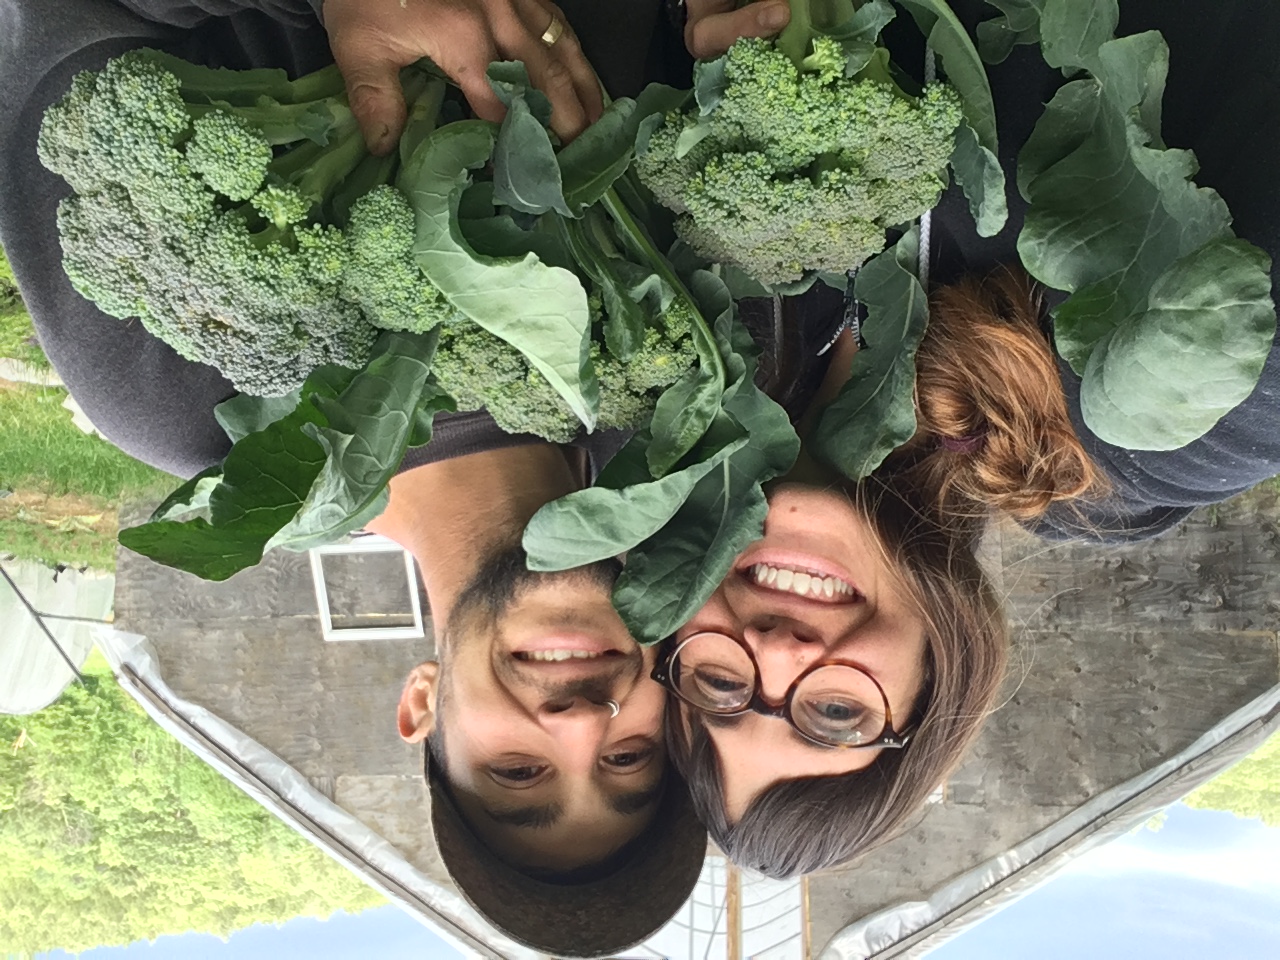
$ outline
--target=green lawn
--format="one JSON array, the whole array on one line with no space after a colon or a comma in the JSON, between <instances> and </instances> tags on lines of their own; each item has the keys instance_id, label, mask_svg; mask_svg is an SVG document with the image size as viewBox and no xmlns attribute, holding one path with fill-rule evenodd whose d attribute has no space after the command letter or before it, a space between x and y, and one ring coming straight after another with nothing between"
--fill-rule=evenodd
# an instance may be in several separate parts
<instances>
[{"instance_id":1,"label":"green lawn","mask_svg":"<svg viewBox=\"0 0 1280 960\"><path fill-rule=\"evenodd\" d=\"M48 368L49 364L41 350L34 342L34 331L29 317L20 298L11 268L2 251L0 251L0 358L13 358L39 368Z\"/></svg>"},{"instance_id":2,"label":"green lawn","mask_svg":"<svg viewBox=\"0 0 1280 960\"><path fill-rule=\"evenodd\" d=\"M168 491L176 484L174 478L134 460L98 437L84 434L73 424L70 412L62 407L67 391L0 381L0 554L53 564L113 569L118 506L131 498L150 498ZM47 368L49 364L35 343L31 321L19 299L8 264L0 253L0 356Z\"/></svg>"}]
</instances>

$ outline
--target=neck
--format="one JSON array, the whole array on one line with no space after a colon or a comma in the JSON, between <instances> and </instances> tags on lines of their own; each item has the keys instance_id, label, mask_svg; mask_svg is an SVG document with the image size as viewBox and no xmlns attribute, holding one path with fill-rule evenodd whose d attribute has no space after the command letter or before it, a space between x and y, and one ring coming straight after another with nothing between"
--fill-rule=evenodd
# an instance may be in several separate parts
<instances>
[{"instance_id":1,"label":"neck","mask_svg":"<svg viewBox=\"0 0 1280 960\"><path fill-rule=\"evenodd\" d=\"M533 444L478 453L417 467L391 479L389 507L366 528L398 542L413 554L421 573L433 619L438 623L446 622L462 589L469 583L485 559L498 550L517 544L528 519L543 505L581 486L561 449L551 444Z\"/></svg>"},{"instance_id":2,"label":"neck","mask_svg":"<svg viewBox=\"0 0 1280 960\"><path fill-rule=\"evenodd\" d=\"M842 479L840 473L824 463L817 460L809 453L807 441L809 434L815 426L824 408L834 401L851 376L853 360L858 348L850 329L845 329L832 346L832 358L822 383L808 406L796 424L796 428L802 442L801 450L796 462L784 479L816 486L825 486Z\"/></svg>"}]
</instances>

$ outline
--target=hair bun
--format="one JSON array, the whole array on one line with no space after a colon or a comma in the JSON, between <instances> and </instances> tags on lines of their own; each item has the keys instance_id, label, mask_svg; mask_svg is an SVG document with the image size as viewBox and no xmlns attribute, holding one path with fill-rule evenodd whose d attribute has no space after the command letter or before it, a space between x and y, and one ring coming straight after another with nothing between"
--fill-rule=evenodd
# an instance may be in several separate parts
<instances>
[{"instance_id":1,"label":"hair bun","mask_svg":"<svg viewBox=\"0 0 1280 960\"><path fill-rule=\"evenodd\" d=\"M948 514L995 508L1025 521L1038 517L1054 503L1095 495L1106 486L1100 472L1087 455L1072 426L1055 357L1039 323L1041 303L1032 281L1022 271L1003 268L983 279L968 278L938 290L930 297L930 323L917 355L916 407L918 420L916 437L887 467L904 475Z\"/></svg>"}]
</instances>

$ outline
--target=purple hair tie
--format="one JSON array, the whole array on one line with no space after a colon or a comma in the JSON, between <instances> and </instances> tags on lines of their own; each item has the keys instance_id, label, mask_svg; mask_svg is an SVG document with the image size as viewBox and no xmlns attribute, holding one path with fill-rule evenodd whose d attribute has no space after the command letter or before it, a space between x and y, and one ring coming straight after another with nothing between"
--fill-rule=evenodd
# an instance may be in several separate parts
<instances>
[{"instance_id":1,"label":"purple hair tie","mask_svg":"<svg viewBox=\"0 0 1280 960\"><path fill-rule=\"evenodd\" d=\"M972 453L979 449L986 441L986 430L984 429L973 434L959 437L939 436L939 446L948 452L966 454Z\"/></svg>"}]
</instances>

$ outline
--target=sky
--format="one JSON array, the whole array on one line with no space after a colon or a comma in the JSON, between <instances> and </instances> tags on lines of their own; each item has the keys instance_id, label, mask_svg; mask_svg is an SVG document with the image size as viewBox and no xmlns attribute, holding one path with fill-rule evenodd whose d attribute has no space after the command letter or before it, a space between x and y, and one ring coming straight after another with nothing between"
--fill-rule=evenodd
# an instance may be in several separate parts
<instances>
[{"instance_id":1,"label":"sky","mask_svg":"<svg viewBox=\"0 0 1280 960\"><path fill-rule=\"evenodd\" d=\"M1207 960L1277 960L1280 951L1280 829L1217 811L1193 810L1179 804L1171 807L1160 831L1139 830L1079 858L1051 882L930 954L930 960L1121 960Z\"/></svg>"},{"instance_id":2,"label":"sky","mask_svg":"<svg viewBox=\"0 0 1280 960\"><path fill-rule=\"evenodd\" d=\"M930 960L1204 960L1278 960L1280 945L1280 830L1224 813L1173 806L1159 831L1139 830L1079 858L1049 883L930 954ZM326 922L300 918L278 928L257 926L233 934L226 942L207 935L187 934L116 948L98 948L79 955L84 960L349 960L358 956L391 960L461 960L461 953L395 907L383 907L355 916L339 914ZM70 955L58 952L39 955L38 960L60 960Z\"/></svg>"}]
</instances>

